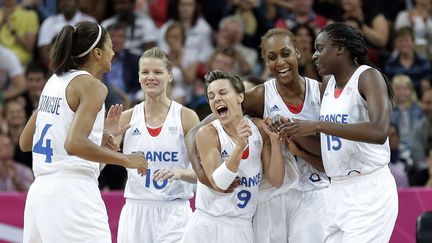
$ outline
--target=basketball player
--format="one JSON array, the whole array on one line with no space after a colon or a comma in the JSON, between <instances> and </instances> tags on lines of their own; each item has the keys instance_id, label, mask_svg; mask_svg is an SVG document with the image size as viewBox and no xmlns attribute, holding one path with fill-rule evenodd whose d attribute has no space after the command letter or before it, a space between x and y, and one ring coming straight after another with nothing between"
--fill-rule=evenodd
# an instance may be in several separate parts
<instances>
[{"instance_id":1,"label":"basketball player","mask_svg":"<svg viewBox=\"0 0 432 243\"><path fill-rule=\"evenodd\" d=\"M252 223L252 217L255 211L258 200L258 187L263 177L266 177L270 184L276 187L282 185L284 178L284 163L281 155L279 138L276 133L269 131L263 120L244 117L241 106L244 96L244 85L238 77L219 71L212 71L206 75L206 92L210 107L217 119L200 129L196 135L198 150L204 170L212 186L220 190L226 190L236 177L240 177L241 184L231 193L221 193L198 182L196 197L196 209L188 225L182 242L186 243L217 242L231 243L246 242L254 242Z\"/></svg>"},{"instance_id":2,"label":"basketball player","mask_svg":"<svg viewBox=\"0 0 432 243\"><path fill-rule=\"evenodd\" d=\"M379 71L371 66L367 58L367 51L363 37L358 31L342 23L337 23L326 26L322 29L315 42L316 52L312 55L320 75L331 75L324 90L321 107L320 122L297 120L291 123L287 122L283 128L292 138L321 132L321 145L322 157L326 173L331 177L331 183L329 189L324 198L324 242L389 242L398 212L398 201L395 181L389 170L390 150L388 140L388 133L390 122L391 100L393 100L393 93L388 82Z\"/></svg>"},{"instance_id":3,"label":"basketball player","mask_svg":"<svg viewBox=\"0 0 432 243\"><path fill-rule=\"evenodd\" d=\"M285 181L280 188L271 187L264 178L260 188L259 201L253 224L256 242L270 243L277 242L301 242L309 243L322 242L323 236L321 216L323 191L328 185L328 178L323 172L322 161L306 151L295 158L289 151L285 144L282 144L282 152L285 163ZM246 112L258 117L272 117L282 116L287 118L319 120L320 98L319 83L315 80L300 76L298 72L298 61L300 54L295 47L295 37L291 32L285 29L270 29L262 38L261 44L262 54L267 65L274 78L246 92L243 107ZM194 152L193 135L197 128L194 128L188 137L188 143L189 154L200 181L206 182L198 159L192 156ZM319 146L318 138L314 143Z\"/></svg>"},{"instance_id":4,"label":"basketball player","mask_svg":"<svg viewBox=\"0 0 432 243\"><path fill-rule=\"evenodd\" d=\"M131 128L125 132L123 144L123 152L127 154L137 151L144 152L149 166L143 178L134 170L128 170L128 177L124 194L126 202L122 210L119 222L118 243L138 242L150 242L159 243L180 242L189 217L192 213L188 200L193 197L193 183L196 183L196 175L190 165L184 141L184 137L190 129L198 123L199 119L195 112L167 98L167 86L172 80L172 64L165 52L157 48L152 48L144 52L139 62L139 81L145 96L145 101L126 111L121 115L120 126L130 124Z\"/></svg>"},{"instance_id":5,"label":"basketball player","mask_svg":"<svg viewBox=\"0 0 432 243\"><path fill-rule=\"evenodd\" d=\"M81 22L74 27L66 25L60 32L55 42L52 67L54 72L43 89L37 110L29 120L20 138L20 146L23 151L33 150L33 168L36 179L28 191L24 216L24 242L111 242L107 213L97 183L99 172L99 162L116 164L131 168L138 168L141 173L145 172L147 165L143 154L133 154L125 155L100 146L104 127L104 101L107 94L107 88L97 77L110 70L113 53L111 41L105 29L93 22Z\"/></svg>"}]
</instances>

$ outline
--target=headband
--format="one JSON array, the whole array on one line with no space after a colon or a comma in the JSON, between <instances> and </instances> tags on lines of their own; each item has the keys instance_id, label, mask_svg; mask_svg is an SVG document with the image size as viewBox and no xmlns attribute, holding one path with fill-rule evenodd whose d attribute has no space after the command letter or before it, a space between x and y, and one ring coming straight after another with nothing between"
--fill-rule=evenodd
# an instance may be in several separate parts
<instances>
[{"instance_id":1,"label":"headband","mask_svg":"<svg viewBox=\"0 0 432 243\"><path fill-rule=\"evenodd\" d=\"M102 29L100 25L98 25L99 30L98 35L94 43L84 52L76 56L79 58L83 57L88 54L91 50L95 48L95 47L99 41L101 37L102 31Z\"/></svg>"}]
</instances>

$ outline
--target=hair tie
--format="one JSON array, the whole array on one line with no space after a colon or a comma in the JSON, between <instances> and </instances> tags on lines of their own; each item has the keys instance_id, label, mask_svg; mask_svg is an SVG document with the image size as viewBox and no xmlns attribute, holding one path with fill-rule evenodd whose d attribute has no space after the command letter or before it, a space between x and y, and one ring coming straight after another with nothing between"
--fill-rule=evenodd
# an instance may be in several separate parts
<instances>
[{"instance_id":1,"label":"hair tie","mask_svg":"<svg viewBox=\"0 0 432 243\"><path fill-rule=\"evenodd\" d=\"M76 57L80 58L85 56L86 55L94 48L95 48L95 47L99 41L101 37L102 31L102 29L100 25L98 25L99 30L98 35L94 43L84 52L76 56Z\"/></svg>"}]
</instances>

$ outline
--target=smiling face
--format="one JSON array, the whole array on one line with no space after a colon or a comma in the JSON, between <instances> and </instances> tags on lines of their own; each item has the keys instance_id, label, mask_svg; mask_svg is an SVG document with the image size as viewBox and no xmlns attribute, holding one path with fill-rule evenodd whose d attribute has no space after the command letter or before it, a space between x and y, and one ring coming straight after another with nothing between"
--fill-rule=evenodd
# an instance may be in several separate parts
<instances>
[{"instance_id":1,"label":"smiling face","mask_svg":"<svg viewBox=\"0 0 432 243\"><path fill-rule=\"evenodd\" d=\"M327 36L326 32L321 32L317 37L315 41L315 52L312 57L319 73L321 76L334 74L333 68L338 66L338 59L336 55L337 46L333 45L331 40Z\"/></svg>"},{"instance_id":2,"label":"smiling face","mask_svg":"<svg viewBox=\"0 0 432 243\"><path fill-rule=\"evenodd\" d=\"M166 93L168 83L172 81L172 75L168 70L163 60L155 58L142 58L139 63L140 65L139 77L139 81L143 90L146 95L153 97L159 96Z\"/></svg>"},{"instance_id":3,"label":"smiling face","mask_svg":"<svg viewBox=\"0 0 432 243\"><path fill-rule=\"evenodd\" d=\"M300 54L297 49L295 49L293 44L291 40L288 36L284 35L276 35L269 38L263 42L263 52L266 64L270 71L277 81L282 83L287 84L291 83L298 75L298 58L300 58Z\"/></svg>"},{"instance_id":4,"label":"smiling face","mask_svg":"<svg viewBox=\"0 0 432 243\"><path fill-rule=\"evenodd\" d=\"M244 96L242 93L237 93L230 81L227 79L217 79L210 83L207 88L207 94L209 102L210 107L212 111L223 124L227 124L233 121L234 118L243 115L241 106Z\"/></svg>"}]
</instances>

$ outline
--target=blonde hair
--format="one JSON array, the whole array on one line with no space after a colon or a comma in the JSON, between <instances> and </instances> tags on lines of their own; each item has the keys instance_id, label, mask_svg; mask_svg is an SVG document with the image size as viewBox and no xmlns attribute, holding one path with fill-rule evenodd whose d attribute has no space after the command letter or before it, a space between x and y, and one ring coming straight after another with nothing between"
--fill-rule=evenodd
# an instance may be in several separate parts
<instances>
[{"instance_id":1,"label":"blonde hair","mask_svg":"<svg viewBox=\"0 0 432 243\"><path fill-rule=\"evenodd\" d=\"M399 74L395 76L394 76L391 83L392 83L392 87L394 91L397 88L395 87L401 86L403 85L408 87L411 92L411 102L415 102L419 99L418 98L415 91L413 83L410 77L404 74Z\"/></svg>"},{"instance_id":2,"label":"blonde hair","mask_svg":"<svg viewBox=\"0 0 432 243\"><path fill-rule=\"evenodd\" d=\"M143 59L148 58L153 58L158 59L163 61L169 73L171 74L172 72L173 65L168 56L164 51L156 47L154 47L145 51L142 55L139 61L139 64L141 67Z\"/></svg>"}]
</instances>

